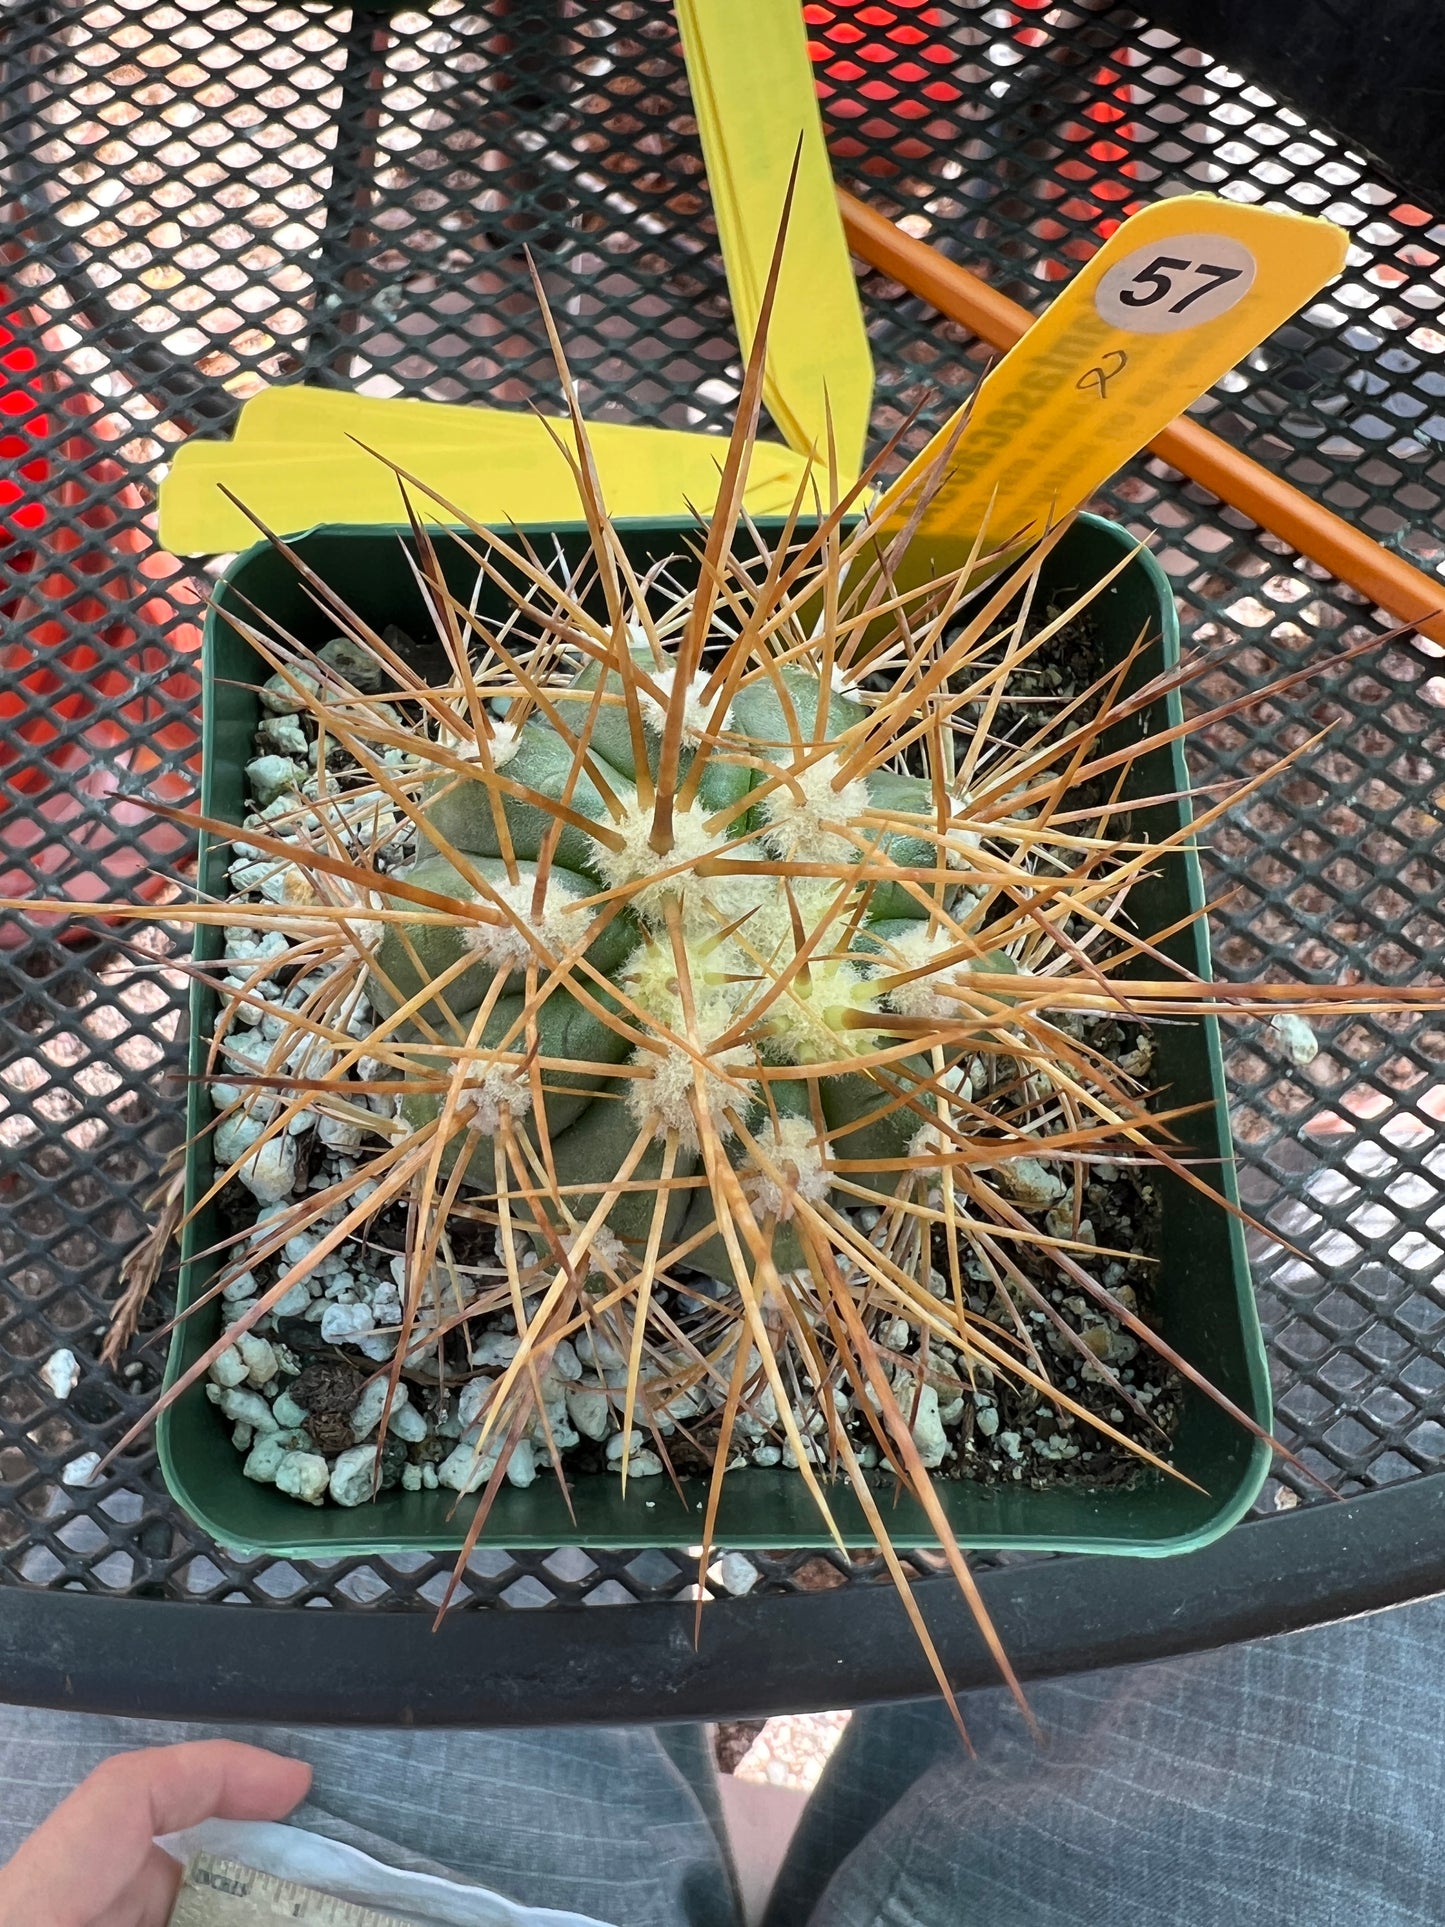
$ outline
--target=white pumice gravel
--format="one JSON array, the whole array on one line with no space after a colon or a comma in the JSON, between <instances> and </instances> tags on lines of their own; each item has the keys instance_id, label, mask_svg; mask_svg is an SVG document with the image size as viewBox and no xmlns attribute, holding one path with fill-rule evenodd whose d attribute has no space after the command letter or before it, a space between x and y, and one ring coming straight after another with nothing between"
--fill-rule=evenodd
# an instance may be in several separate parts
<instances>
[{"instance_id":1,"label":"white pumice gravel","mask_svg":"<svg viewBox=\"0 0 1445 1927\"><path fill-rule=\"evenodd\" d=\"M514 1335L491 1333L485 1335L471 1353L471 1363L476 1367L496 1369L509 1365L515 1358L520 1348L520 1340Z\"/></svg>"},{"instance_id":2,"label":"white pumice gravel","mask_svg":"<svg viewBox=\"0 0 1445 1927\"><path fill-rule=\"evenodd\" d=\"M313 1451L298 1450L285 1453L276 1467L275 1484L279 1490L305 1503L320 1505L326 1496L331 1475L325 1458Z\"/></svg>"},{"instance_id":3,"label":"white pumice gravel","mask_svg":"<svg viewBox=\"0 0 1445 1927\"><path fill-rule=\"evenodd\" d=\"M374 1321L370 1306L343 1302L332 1302L325 1306L320 1321L321 1338L333 1344L349 1341L372 1330Z\"/></svg>"},{"instance_id":4,"label":"white pumice gravel","mask_svg":"<svg viewBox=\"0 0 1445 1927\"><path fill-rule=\"evenodd\" d=\"M931 1385L925 1384L919 1389L911 1430L914 1443L925 1467L935 1469L942 1463L948 1448L948 1437L941 1420L938 1394ZM902 1400L907 1410L907 1393Z\"/></svg>"},{"instance_id":5,"label":"white pumice gravel","mask_svg":"<svg viewBox=\"0 0 1445 1927\"><path fill-rule=\"evenodd\" d=\"M209 1389L224 1416L234 1421L250 1425L257 1434L277 1429L270 1405L259 1393L238 1386L224 1389L213 1387Z\"/></svg>"},{"instance_id":6,"label":"white pumice gravel","mask_svg":"<svg viewBox=\"0 0 1445 1927\"><path fill-rule=\"evenodd\" d=\"M1059 1174L1034 1157L1023 1156L1004 1160L993 1169L993 1175L1001 1189L1024 1210L1042 1210L1056 1203L1068 1188Z\"/></svg>"},{"instance_id":7,"label":"white pumice gravel","mask_svg":"<svg viewBox=\"0 0 1445 1927\"><path fill-rule=\"evenodd\" d=\"M83 1487L89 1485L101 1462L101 1454L92 1451L81 1454L66 1464L60 1475L62 1484L72 1487Z\"/></svg>"},{"instance_id":8,"label":"white pumice gravel","mask_svg":"<svg viewBox=\"0 0 1445 1927\"><path fill-rule=\"evenodd\" d=\"M234 1348L243 1362L247 1381L259 1390L277 1377L278 1363L275 1349L265 1338L244 1332L235 1342Z\"/></svg>"},{"instance_id":9,"label":"white pumice gravel","mask_svg":"<svg viewBox=\"0 0 1445 1927\"><path fill-rule=\"evenodd\" d=\"M363 1390L351 1414L351 1425L354 1437L359 1441L369 1438L378 1425L387 1402L388 1386L386 1378L378 1377L370 1382ZM409 1404L410 1390L404 1381L398 1383L392 1403L392 1419Z\"/></svg>"},{"instance_id":10,"label":"white pumice gravel","mask_svg":"<svg viewBox=\"0 0 1445 1927\"><path fill-rule=\"evenodd\" d=\"M758 1583L761 1576L758 1570L749 1559L740 1553L730 1552L724 1554L714 1569L719 1583L726 1592L736 1597L746 1596Z\"/></svg>"},{"instance_id":11,"label":"white pumice gravel","mask_svg":"<svg viewBox=\"0 0 1445 1927\"><path fill-rule=\"evenodd\" d=\"M478 1454L473 1444L465 1442L457 1446L437 1468L437 1477L440 1484L463 1494L475 1491L484 1485L495 1468L501 1449L500 1441L489 1441L487 1446Z\"/></svg>"},{"instance_id":12,"label":"white pumice gravel","mask_svg":"<svg viewBox=\"0 0 1445 1927\"><path fill-rule=\"evenodd\" d=\"M228 1167L244 1157L258 1141L267 1127L261 1118L248 1112L241 1112L222 1120L214 1134L214 1156L219 1167Z\"/></svg>"},{"instance_id":13,"label":"white pumice gravel","mask_svg":"<svg viewBox=\"0 0 1445 1927\"><path fill-rule=\"evenodd\" d=\"M239 1179L259 1202L276 1202L288 1197L294 1189L297 1169L297 1152L295 1139L286 1133L258 1146L240 1167Z\"/></svg>"},{"instance_id":14,"label":"white pumice gravel","mask_svg":"<svg viewBox=\"0 0 1445 1927\"><path fill-rule=\"evenodd\" d=\"M244 1476L259 1483L275 1483L277 1472L283 1459L288 1456L314 1455L309 1437L299 1429L292 1428L262 1434L252 1446L243 1466Z\"/></svg>"},{"instance_id":15,"label":"white pumice gravel","mask_svg":"<svg viewBox=\"0 0 1445 1927\"><path fill-rule=\"evenodd\" d=\"M1289 1061L1303 1068L1314 1062L1320 1051L1320 1045L1312 1025L1302 1016L1288 1012L1275 1015L1271 1021L1270 1027Z\"/></svg>"},{"instance_id":16,"label":"white pumice gravel","mask_svg":"<svg viewBox=\"0 0 1445 1927\"><path fill-rule=\"evenodd\" d=\"M331 1150L357 1150L363 1144L365 1135L360 1125L343 1118L323 1115L318 1118L317 1131L321 1143Z\"/></svg>"},{"instance_id":17,"label":"white pumice gravel","mask_svg":"<svg viewBox=\"0 0 1445 1927\"><path fill-rule=\"evenodd\" d=\"M569 1386L566 1395L566 1408L573 1424L581 1435L596 1442L600 1442L607 1437L611 1422L611 1404L604 1391L581 1385Z\"/></svg>"},{"instance_id":18,"label":"white pumice gravel","mask_svg":"<svg viewBox=\"0 0 1445 1927\"><path fill-rule=\"evenodd\" d=\"M388 1423L388 1437L394 1437L405 1443L418 1444L426 1440L430 1430L425 1414L409 1403L394 1407Z\"/></svg>"},{"instance_id":19,"label":"white pumice gravel","mask_svg":"<svg viewBox=\"0 0 1445 1927\"><path fill-rule=\"evenodd\" d=\"M344 1450L338 1455L330 1469L329 1494L337 1504L348 1507L366 1503L374 1497L378 1450L374 1445L362 1444Z\"/></svg>"},{"instance_id":20,"label":"white pumice gravel","mask_svg":"<svg viewBox=\"0 0 1445 1927\"><path fill-rule=\"evenodd\" d=\"M489 1406L496 1389L497 1380L484 1376L470 1380L462 1386L458 1396L456 1414L458 1424L465 1430L476 1423Z\"/></svg>"},{"instance_id":21,"label":"white pumice gravel","mask_svg":"<svg viewBox=\"0 0 1445 1927\"><path fill-rule=\"evenodd\" d=\"M569 1340L562 1339L553 1347L548 1370L564 1381L575 1382L581 1378L582 1366L575 1349Z\"/></svg>"},{"instance_id":22,"label":"white pumice gravel","mask_svg":"<svg viewBox=\"0 0 1445 1927\"><path fill-rule=\"evenodd\" d=\"M272 1403L272 1414L277 1426L283 1430L297 1428L304 1424L307 1414L288 1392L283 1391Z\"/></svg>"},{"instance_id":23,"label":"white pumice gravel","mask_svg":"<svg viewBox=\"0 0 1445 1927\"><path fill-rule=\"evenodd\" d=\"M214 1384L224 1389L238 1386L244 1383L249 1375L247 1365L237 1346L233 1345L218 1355L209 1367L208 1375Z\"/></svg>"}]
</instances>

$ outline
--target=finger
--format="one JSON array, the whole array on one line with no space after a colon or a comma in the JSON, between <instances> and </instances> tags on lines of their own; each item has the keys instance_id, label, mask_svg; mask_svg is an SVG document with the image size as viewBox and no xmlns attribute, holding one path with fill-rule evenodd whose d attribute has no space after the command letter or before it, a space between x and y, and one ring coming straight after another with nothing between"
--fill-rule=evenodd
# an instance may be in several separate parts
<instances>
[{"instance_id":1,"label":"finger","mask_svg":"<svg viewBox=\"0 0 1445 1927\"><path fill-rule=\"evenodd\" d=\"M89 1918L85 1927L168 1927L182 1875L181 1866L160 1848L154 1846L138 1873L102 1912Z\"/></svg>"},{"instance_id":2,"label":"finger","mask_svg":"<svg viewBox=\"0 0 1445 1927\"><path fill-rule=\"evenodd\" d=\"M225 1740L192 1742L119 1757L139 1763L132 1798L148 1802L148 1837L185 1828L211 1817L241 1820L279 1819L290 1813L305 1795L312 1779L310 1765L252 1746Z\"/></svg>"},{"instance_id":3,"label":"finger","mask_svg":"<svg viewBox=\"0 0 1445 1927\"><path fill-rule=\"evenodd\" d=\"M60 1927L83 1927L113 1901L145 1865L155 1834L180 1830L207 1818L280 1819L290 1812L304 1795L312 1777L308 1765L231 1741L207 1741L114 1756L100 1765L27 1841L0 1876L0 1927L44 1920Z\"/></svg>"}]
</instances>

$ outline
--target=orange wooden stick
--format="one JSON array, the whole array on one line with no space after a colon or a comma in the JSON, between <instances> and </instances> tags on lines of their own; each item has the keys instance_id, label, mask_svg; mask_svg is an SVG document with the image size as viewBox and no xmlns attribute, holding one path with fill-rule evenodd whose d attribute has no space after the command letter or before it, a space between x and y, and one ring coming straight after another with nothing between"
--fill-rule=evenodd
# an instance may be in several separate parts
<instances>
[{"instance_id":1,"label":"orange wooden stick","mask_svg":"<svg viewBox=\"0 0 1445 1927\"><path fill-rule=\"evenodd\" d=\"M1149 450L1369 597L1374 604L1438 642L1445 645L1445 586L1194 421L1180 417L1149 444ZM995 347L1006 350L1022 337L1034 320L1028 311L928 244L913 237L841 188L838 195L848 241L853 252Z\"/></svg>"}]
</instances>

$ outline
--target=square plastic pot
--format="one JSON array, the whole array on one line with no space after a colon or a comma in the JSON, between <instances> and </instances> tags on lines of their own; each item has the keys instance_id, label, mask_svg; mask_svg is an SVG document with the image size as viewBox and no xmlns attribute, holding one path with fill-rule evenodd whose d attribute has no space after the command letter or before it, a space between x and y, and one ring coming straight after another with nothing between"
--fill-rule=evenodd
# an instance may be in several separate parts
<instances>
[{"instance_id":1,"label":"square plastic pot","mask_svg":"<svg viewBox=\"0 0 1445 1927\"><path fill-rule=\"evenodd\" d=\"M938 1485L953 1529L964 1546L1159 1556L1194 1550L1217 1538L1249 1510L1268 1472L1269 1448L1192 1388L1184 1397L1172 1461L1196 1487L1145 1469L1121 1484L989 1488L963 1480ZM160 1418L159 1451L167 1485L187 1514L224 1545L297 1558L458 1547L474 1508L451 1492L388 1492L357 1509L309 1508L245 1477L225 1423L197 1384ZM1268 1377L1239 1221L1161 1170L1161 1246L1153 1318L1167 1341L1263 1428L1270 1423ZM241 822L244 772L258 716L256 686L268 672L223 612L259 605L302 639L318 645L334 632L285 560L263 545L237 558L224 577L204 636L204 808L214 819ZM571 1481L575 1523L551 1475L544 1472L529 1489L502 1487L481 1542L504 1547L682 1547L696 1542L704 1496L702 1481L685 1482L682 1500L665 1478L631 1482L624 1500L612 1475L579 1475ZM320 528L295 541L306 562L374 624L425 636L428 622L394 528ZM1189 1150L1228 1198L1236 1195L1219 1038L1212 1018L1157 1027L1155 1069L1172 1105L1203 1107L1184 1124ZM796 1472L747 1468L726 1479L717 1543L740 1548L825 1546L830 1542ZM1136 681L1178 661L1178 632L1170 585L1153 558L1141 552L1093 604L1093 620L1106 660L1120 661L1142 633L1154 640L1131 674ZM1134 546L1123 529L1085 515L1047 559L1035 607L1055 605L1099 578ZM1192 853L1135 890L1130 904L1141 930L1167 928L1203 904L1200 868ZM1188 786L1179 742L1141 758L1133 778L1136 796L1180 793ZM181 1309L203 1294L215 1265L198 1257L218 1235L212 1211L191 1226L183 1251ZM192 1081L187 1187L193 1201L213 1175L209 1138L195 1138L212 1114L202 1086ZM168 1384L218 1335L219 1310L208 1306L178 1326L168 1364ZM627 537L638 570L681 550L680 524L633 526ZM217 1000L199 984L192 995L190 1064L193 1080L202 1073ZM890 1531L900 1545L934 1543L920 1507L889 1498ZM1203 976L1210 970L1203 919L1165 943L1172 956ZM860 1546L871 1540L852 1495L841 1484L830 1494L844 1536ZM228 846L208 839L201 853L201 887L223 892ZM531 531L534 537L581 554L586 535L573 527ZM1155 837L1188 813L1183 802L1156 806ZM207 961L221 953L220 932L202 929L194 953ZM1177 692L1158 702L1152 721L1179 719Z\"/></svg>"}]
</instances>

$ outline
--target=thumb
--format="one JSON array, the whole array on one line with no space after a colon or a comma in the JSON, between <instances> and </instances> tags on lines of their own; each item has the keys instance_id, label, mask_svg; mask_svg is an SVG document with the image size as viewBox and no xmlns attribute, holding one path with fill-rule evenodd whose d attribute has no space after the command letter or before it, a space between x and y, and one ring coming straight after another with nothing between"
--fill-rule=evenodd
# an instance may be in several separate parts
<instances>
[{"instance_id":1,"label":"thumb","mask_svg":"<svg viewBox=\"0 0 1445 1927\"><path fill-rule=\"evenodd\" d=\"M147 1802L151 1834L174 1832L211 1817L241 1820L281 1819L292 1811L309 1789L312 1776L310 1765L255 1747L223 1739L186 1743L119 1758L134 1765L135 1780L130 1797Z\"/></svg>"},{"instance_id":2,"label":"thumb","mask_svg":"<svg viewBox=\"0 0 1445 1927\"><path fill-rule=\"evenodd\" d=\"M259 1820L283 1818L303 1799L312 1778L309 1766L247 1745L217 1739L118 1755L103 1762L28 1839L0 1875L0 1923L41 1919L59 1926L100 1916L141 1872L152 1853L153 1836L184 1829L210 1817ZM36 1909L27 1914L22 1900Z\"/></svg>"}]
</instances>

